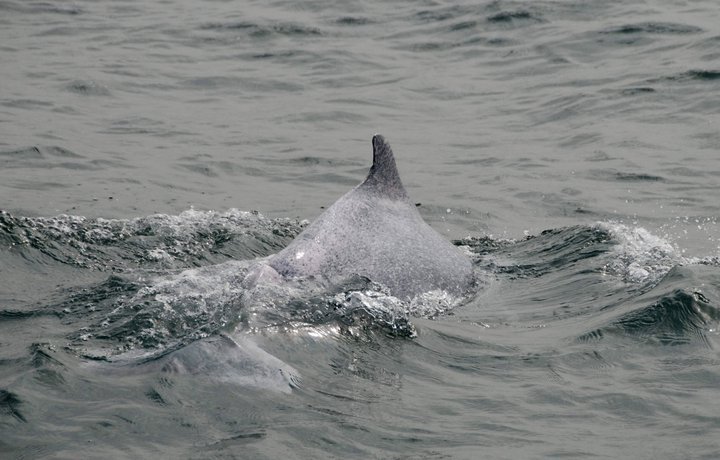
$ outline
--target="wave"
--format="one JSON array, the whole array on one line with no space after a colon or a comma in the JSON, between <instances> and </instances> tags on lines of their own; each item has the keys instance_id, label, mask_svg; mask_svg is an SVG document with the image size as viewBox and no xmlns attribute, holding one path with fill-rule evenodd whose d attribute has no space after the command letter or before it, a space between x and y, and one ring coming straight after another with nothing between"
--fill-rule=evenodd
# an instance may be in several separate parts
<instances>
[{"instance_id":1,"label":"wave","mask_svg":"<svg viewBox=\"0 0 720 460\"><path fill-rule=\"evenodd\" d=\"M680 289L662 297L652 304L624 315L613 322L608 328L613 328L642 339L655 340L663 344L673 344L686 343L695 338L702 338L709 325L720 318L720 313L700 292L689 292Z\"/></svg>"},{"instance_id":2,"label":"wave","mask_svg":"<svg viewBox=\"0 0 720 460\"><path fill-rule=\"evenodd\" d=\"M480 262L480 266L497 274L508 275L514 278L540 277L548 273L562 269L566 269L581 261L606 253L612 249L615 243L608 231L600 226L576 226L556 229L546 230L535 236L529 236L520 241L471 239L461 240L461 243L466 244L475 252L479 251L482 255L487 256Z\"/></svg>"},{"instance_id":3,"label":"wave","mask_svg":"<svg viewBox=\"0 0 720 460\"><path fill-rule=\"evenodd\" d=\"M299 233L306 223L287 219L268 219L256 213L233 210L222 212L189 210L175 216L161 214L131 219L89 219L81 216L17 217L0 211L0 240L9 252L49 256L52 262L96 273L113 272L99 281L55 292L54 299L41 308L1 311L1 321L22 321L37 315L55 314L69 329L69 350L85 359L105 361L140 355L158 357L230 331L252 335L300 334L345 336L368 340L377 335L408 339L418 335L413 318L433 319L450 315L463 301L435 292L407 303L389 295L383 286L358 275L333 286L320 279L298 279L278 284L252 276L264 262L262 258L277 251ZM541 324L551 327L571 318L588 318L575 336L582 342L617 333L663 344L701 341L718 317L714 292L704 293L692 287L703 268L708 272L707 286L719 285L714 277L718 267L717 258L687 259L674 245L642 228L611 222L552 229L518 240L472 237L453 242L471 255L480 283L504 280L512 289L502 295L506 317L498 322Z\"/></svg>"},{"instance_id":4,"label":"wave","mask_svg":"<svg viewBox=\"0 0 720 460\"><path fill-rule=\"evenodd\" d=\"M5 390L0 390L0 414L2 415L9 416L20 422L27 423L27 419L19 409L23 402L16 393Z\"/></svg>"},{"instance_id":5,"label":"wave","mask_svg":"<svg viewBox=\"0 0 720 460\"><path fill-rule=\"evenodd\" d=\"M102 271L120 271L130 268L144 267L177 268L220 262L230 259L244 259L268 255L284 247L305 225L299 221L288 219L269 219L256 212L246 212L233 209L222 213L211 211L197 211L192 209L177 215L159 214L131 219L91 219L81 216L62 215L53 217L16 217L0 209L0 242L14 251L23 253L30 258L34 253L49 257L53 262Z\"/></svg>"},{"instance_id":6,"label":"wave","mask_svg":"<svg viewBox=\"0 0 720 460\"><path fill-rule=\"evenodd\" d=\"M588 322L598 324L595 328L579 337L581 341L598 339L610 335L621 335L634 338L642 342L669 345L685 344L696 342L708 345L707 334L716 329L720 319L720 277L718 276L717 265L707 267L705 263L685 266L676 265L659 280L637 293L605 307L601 310ZM706 286L693 288L694 285Z\"/></svg>"},{"instance_id":7,"label":"wave","mask_svg":"<svg viewBox=\"0 0 720 460\"><path fill-rule=\"evenodd\" d=\"M690 25L678 23L656 22L646 22L640 23L627 24L603 30L602 33L609 34L696 34L704 31L702 28Z\"/></svg>"}]
</instances>

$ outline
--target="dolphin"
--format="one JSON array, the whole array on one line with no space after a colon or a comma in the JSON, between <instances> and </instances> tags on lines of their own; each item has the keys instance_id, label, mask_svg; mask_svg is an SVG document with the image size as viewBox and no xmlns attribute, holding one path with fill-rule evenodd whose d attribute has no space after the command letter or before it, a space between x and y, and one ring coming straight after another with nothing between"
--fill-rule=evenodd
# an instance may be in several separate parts
<instances>
[{"instance_id":1,"label":"dolphin","mask_svg":"<svg viewBox=\"0 0 720 460\"><path fill-rule=\"evenodd\" d=\"M475 285L472 263L465 254L425 223L402 185L391 147L380 134L372 138L373 163L365 180L334 203L280 252L252 268L242 282L250 293L259 280L273 284L294 278L313 277L336 285L361 276L383 285L390 294L402 300L410 301L426 293L442 291L462 301ZM119 375L126 373L135 374L158 370L166 373L201 375L217 380L289 393L300 385L301 377L296 369L261 349L250 337L234 331L223 331L218 334L201 339L176 349L149 355L138 362L130 358L117 360L118 368L110 370L105 363L85 363L88 367Z\"/></svg>"},{"instance_id":2,"label":"dolphin","mask_svg":"<svg viewBox=\"0 0 720 460\"><path fill-rule=\"evenodd\" d=\"M444 292L458 298L463 298L474 284L472 264L467 256L427 224L411 201L401 181L391 147L381 134L372 137L373 163L365 180L334 203L287 246L268 261L273 277L279 276L285 279L297 277L314 277L334 283L338 283L358 274L386 287L392 296L409 301L422 294L434 291Z\"/></svg>"}]
</instances>

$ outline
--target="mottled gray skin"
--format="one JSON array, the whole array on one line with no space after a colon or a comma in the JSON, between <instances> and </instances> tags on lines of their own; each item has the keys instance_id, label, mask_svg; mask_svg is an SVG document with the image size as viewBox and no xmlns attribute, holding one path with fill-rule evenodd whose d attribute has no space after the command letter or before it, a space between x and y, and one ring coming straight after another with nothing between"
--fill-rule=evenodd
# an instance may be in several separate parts
<instances>
[{"instance_id":1,"label":"mottled gray skin","mask_svg":"<svg viewBox=\"0 0 720 460\"><path fill-rule=\"evenodd\" d=\"M460 297L467 293L473 282L471 261L458 249L424 222L416 208L411 202L401 182L391 148L382 136L376 134L373 138L373 164L365 181L335 202L284 249L270 259L269 265L283 277L315 276L333 282L340 282L354 275L364 276L387 287L392 295L408 300L427 292L438 290Z\"/></svg>"}]
</instances>

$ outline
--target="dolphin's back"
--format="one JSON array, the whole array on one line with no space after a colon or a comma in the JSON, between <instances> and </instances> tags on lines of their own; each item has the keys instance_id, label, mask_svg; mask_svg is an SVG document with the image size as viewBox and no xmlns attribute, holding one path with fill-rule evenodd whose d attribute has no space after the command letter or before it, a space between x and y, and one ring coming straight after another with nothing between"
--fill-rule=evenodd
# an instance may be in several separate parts
<instances>
[{"instance_id":1,"label":"dolphin's back","mask_svg":"<svg viewBox=\"0 0 720 460\"><path fill-rule=\"evenodd\" d=\"M410 299L425 292L440 290L462 297L472 283L472 267L468 257L425 223L408 196L400 180L392 151L382 136L376 135L373 139L373 165L365 181L338 200L284 249L270 260L270 265L284 277L307 276L318 276L331 281L341 281L355 275L361 275L386 286L395 297Z\"/></svg>"}]
</instances>

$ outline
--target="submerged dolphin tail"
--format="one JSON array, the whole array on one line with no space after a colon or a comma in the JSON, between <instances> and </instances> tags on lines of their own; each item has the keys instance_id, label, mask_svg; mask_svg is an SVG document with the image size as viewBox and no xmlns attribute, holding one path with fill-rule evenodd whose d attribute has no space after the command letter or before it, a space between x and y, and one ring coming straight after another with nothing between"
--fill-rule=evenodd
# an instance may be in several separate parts
<instances>
[{"instance_id":1,"label":"submerged dolphin tail","mask_svg":"<svg viewBox=\"0 0 720 460\"><path fill-rule=\"evenodd\" d=\"M377 134L372 138L373 152L373 164L369 172L367 177L360 187L370 190L375 193L396 199L409 199L400 178L392 150L389 144L382 135Z\"/></svg>"}]
</instances>

